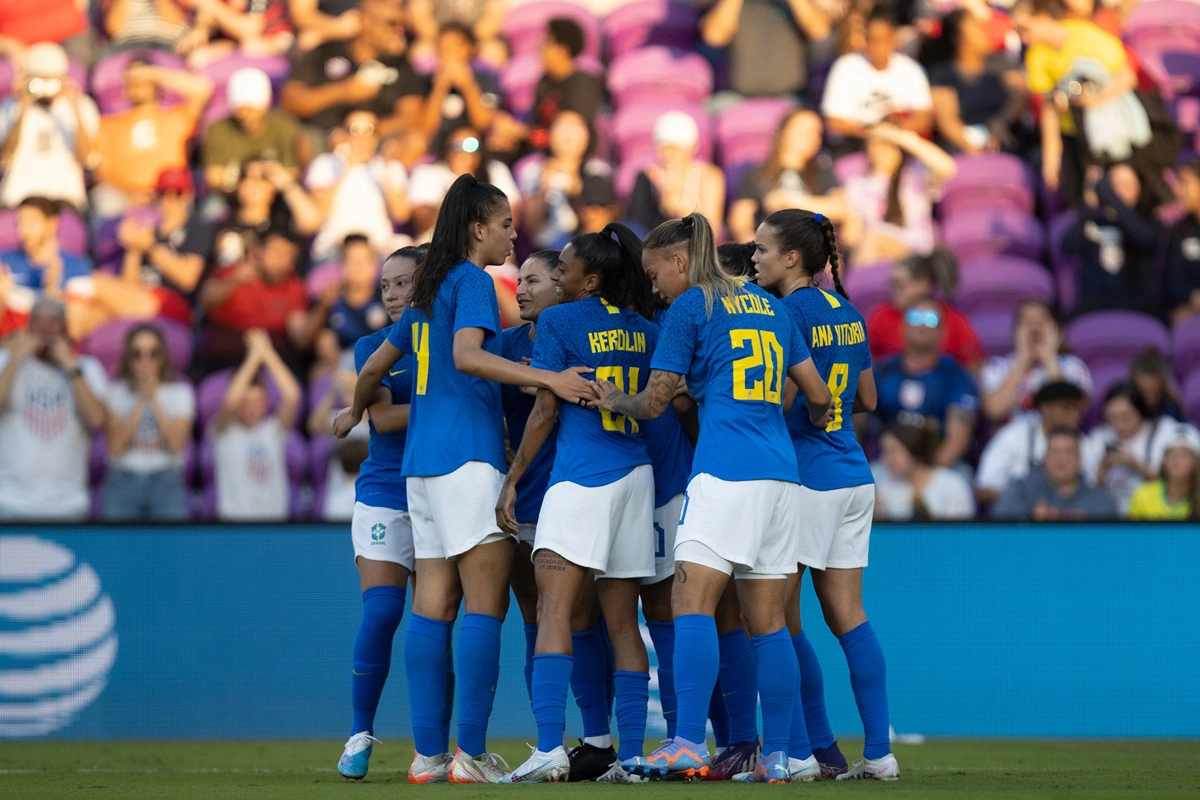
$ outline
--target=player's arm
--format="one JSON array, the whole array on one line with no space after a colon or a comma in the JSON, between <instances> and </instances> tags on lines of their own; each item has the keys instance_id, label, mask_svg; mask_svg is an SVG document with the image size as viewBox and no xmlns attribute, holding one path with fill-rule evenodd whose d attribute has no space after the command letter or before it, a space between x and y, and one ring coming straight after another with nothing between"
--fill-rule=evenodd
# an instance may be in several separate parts
<instances>
[{"instance_id":1,"label":"player's arm","mask_svg":"<svg viewBox=\"0 0 1200 800\"><path fill-rule=\"evenodd\" d=\"M816 369L811 357L789 367L788 376L804 395L811 422L818 427L824 427L831 421L832 396L829 388Z\"/></svg>"},{"instance_id":2,"label":"player's arm","mask_svg":"<svg viewBox=\"0 0 1200 800\"><path fill-rule=\"evenodd\" d=\"M604 380L596 381L593 387L595 399L586 404L592 408L602 408L635 419L646 419L657 418L672 404L683 377L678 373L654 369L650 373L646 389L635 395L630 395L617 388L613 383Z\"/></svg>"},{"instance_id":3,"label":"player's arm","mask_svg":"<svg viewBox=\"0 0 1200 800\"><path fill-rule=\"evenodd\" d=\"M939 466L952 467L964 458L974 438L976 419L976 415L971 411L960 406L949 406L947 413L944 439L936 455L936 462Z\"/></svg>"},{"instance_id":4,"label":"player's arm","mask_svg":"<svg viewBox=\"0 0 1200 800\"><path fill-rule=\"evenodd\" d=\"M540 389L546 389L568 402L576 403L592 397L592 384L581 375L594 371L586 367L574 367L558 372L532 367L506 359L482 348L486 330L476 327L465 327L455 333L453 343L453 355L455 366L459 371L480 379L521 386L534 386Z\"/></svg>"},{"instance_id":5,"label":"player's arm","mask_svg":"<svg viewBox=\"0 0 1200 800\"><path fill-rule=\"evenodd\" d=\"M695 446L698 440L699 433L698 404L688 393L677 394L671 403L686 437Z\"/></svg>"},{"instance_id":6,"label":"player's arm","mask_svg":"<svg viewBox=\"0 0 1200 800\"><path fill-rule=\"evenodd\" d=\"M356 380L352 405L339 412L335 418L333 426L333 434L339 438L344 438L361 420L365 409L372 404L386 374L404 353L389 340L385 339L363 365Z\"/></svg>"},{"instance_id":7,"label":"player's arm","mask_svg":"<svg viewBox=\"0 0 1200 800\"><path fill-rule=\"evenodd\" d=\"M855 400L852 413L856 414L866 412L874 412L877 406L877 388L873 376L873 369L869 367L860 372Z\"/></svg>"},{"instance_id":8,"label":"player's arm","mask_svg":"<svg viewBox=\"0 0 1200 800\"><path fill-rule=\"evenodd\" d=\"M505 532L515 535L518 531L518 525L513 512L516 496L516 486L546 442L558 418L558 399L549 389L539 389L532 409L528 418L522 440L515 454L500 492L495 511L497 524Z\"/></svg>"},{"instance_id":9,"label":"player's arm","mask_svg":"<svg viewBox=\"0 0 1200 800\"><path fill-rule=\"evenodd\" d=\"M410 409L410 404L393 404L391 392L387 388L381 387L377 392L374 402L367 409L367 415L378 433L389 433L406 430L408 426Z\"/></svg>"}]
</instances>

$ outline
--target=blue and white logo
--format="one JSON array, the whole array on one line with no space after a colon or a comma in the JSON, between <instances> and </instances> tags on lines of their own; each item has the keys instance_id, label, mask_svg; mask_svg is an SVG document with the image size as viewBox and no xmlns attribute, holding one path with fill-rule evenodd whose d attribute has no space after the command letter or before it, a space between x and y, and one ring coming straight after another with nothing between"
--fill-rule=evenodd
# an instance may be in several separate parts
<instances>
[{"instance_id":1,"label":"blue and white logo","mask_svg":"<svg viewBox=\"0 0 1200 800\"><path fill-rule=\"evenodd\" d=\"M87 707L103 692L118 651L114 609L110 597L103 592L97 573L88 565L78 563L74 553L60 545L31 536L0 536L0 738L44 735L64 728L76 713Z\"/></svg>"},{"instance_id":2,"label":"blue and white logo","mask_svg":"<svg viewBox=\"0 0 1200 800\"><path fill-rule=\"evenodd\" d=\"M383 544L386 533L386 525L383 523L375 523L371 528L371 533L372 545L379 545Z\"/></svg>"}]
</instances>

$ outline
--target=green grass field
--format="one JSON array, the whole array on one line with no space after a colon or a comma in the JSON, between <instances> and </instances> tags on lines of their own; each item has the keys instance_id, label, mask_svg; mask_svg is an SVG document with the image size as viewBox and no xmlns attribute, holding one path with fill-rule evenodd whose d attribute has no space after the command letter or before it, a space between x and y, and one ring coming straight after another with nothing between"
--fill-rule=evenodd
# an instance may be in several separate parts
<instances>
[{"instance_id":1,"label":"green grass field","mask_svg":"<svg viewBox=\"0 0 1200 800\"><path fill-rule=\"evenodd\" d=\"M621 792L657 798L725 797L763 792L799 792L823 797L954 798L1176 798L1200 796L1200 743L1193 741L1153 741L933 740L921 746L896 746L903 777L899 783L826 783L780 787L743 786L726 783L656 784L617 787L595 784L525 787L408 786L405 779L412 744L393 739L376 748L368 779L360 783L345 782L333 770L342 742L18 743L0 744L0 798L7 800L50 800L86 798L200 800L243 798L250 800L289 800L307 798L392 798L401 793L451 794L463 798L497 798L516 792L564 793L584 800ZM514 765L529 754L521 742L505 741L497 749ZM846 753L854 752L860 743L844 740Z\"/></svg>"}]
</instances>

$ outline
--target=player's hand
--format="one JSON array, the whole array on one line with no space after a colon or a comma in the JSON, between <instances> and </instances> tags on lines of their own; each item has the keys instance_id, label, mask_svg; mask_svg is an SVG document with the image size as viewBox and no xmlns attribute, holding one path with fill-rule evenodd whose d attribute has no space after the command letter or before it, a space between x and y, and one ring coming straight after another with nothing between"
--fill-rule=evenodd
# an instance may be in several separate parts
<instances>
[{"instance_id":1,"label":"player's hand","mask_svg":"<svg viewBox=\"0 0 1200 800\"><path fill-rule=\"evenodd\" d=\"M625 394L611 382L606 380L597 380L591 384L593 394L586 406L595 409L602 408L606 410L613 410L612 403L620 396Z\"/></svg>"},{"instance_id":2,"label":"player's hand","mask_svg":"<svg viewBox=\"0 0 1200 800\"><path fill-rule=\"evenodd\" d=\"M361 422L361 414L355 418L352 407L347 407L339 411L335 417L333 422L332 429L333 434L338 438L345 438L354 427Z\"/></svg>"},{"instance_id":3,"label":"player's hand","mask_svg":"<svg viewBox=\"0 0 1200 800\"><path fill-rule=\"evenodd\" d=\"M822 429L826 428L832 421L834 417L834 411L832 405L818 418L814 418L812 415L812 411L810 408L810 420L813 424L815 426Z\"/></svg>"},{"instance_id":4,"label":"player's hand","mask_svg":"<svg viewBox=\"0 0 1200 800\"><path fill-rule=\"evenodd\" d=\"M512 535L518 534L519 530L513 511L516 496L515 485L506 479L502 486L495 508L496 522L503 532Z\"/></svg>"},{"instance_id":5,"label":"player's hand","mask_svg":"<svg viewBox=\"0 0 1200 800\"><path fill-rule=\"evenodd\" d=\"M548 380L547 388L561 399L569 403L582 405L584 401L590 401L594 398L592 382L581 376L595 372L592 368L581 366L569 368L558 373Z\"/></svg>"}]
</instances>

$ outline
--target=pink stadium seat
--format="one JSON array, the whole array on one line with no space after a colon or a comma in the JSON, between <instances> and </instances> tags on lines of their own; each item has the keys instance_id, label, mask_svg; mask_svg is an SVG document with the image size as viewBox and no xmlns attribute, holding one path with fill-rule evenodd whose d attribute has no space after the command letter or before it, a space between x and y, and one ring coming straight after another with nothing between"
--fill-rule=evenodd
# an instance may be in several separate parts
<instances>
[{"instance_id":1,"label":"pink stadium seat","mask_svg":"<svg viewBox=\"0 0 1200 800\"><path fill-rule=\"evenodd\" d=\"M627 4L609 14L604 25L608 42L609 58L614 59L637 48L649 45L662 45L684 49L689 49L694 46L699 18L698 8L695 4L678 0L639 0Z\"/></svg>"},{"instance_id":2,"label":"pink stadium seat","mask_svg":"<svg viewBox=\"0 0 1200 800\"><path fill-rule=\"evenodd\" d=\"M1170 334L1162 322L1150 316L1131 311L1098 311L1078 317L1065 328L1064 337L1072 352L1089 364L1105 361L1126 363L1145 348L1153 346L1169 357L1171 352Z\"/></svg>"},{"instance_id":3,"label":"pink stadium seat","mask_svg":"<svg viewBox=\"0 0 1200 800\"><path fill-rule=\"evenodd\" d=\"M1016 257L993 257L966 261L960 265L960 282L954 298L955 305L966 314L971 315L979 312L997 309L1014 309L1023 301L1037 299L1052 306L1054 297L1054 283L1050 272L1040 264Z\"/></svg>"},{"instance_id":4,"label":"pink stadium seat","mask_svg":"<svg viewBox=\"0 0 1200 800\"><path fill-rule=\"evenodd\" d=\"M993 307L970 314L970 320L984 351L988 357L1008 355L1013 349L1013 337L1014 307Z\"/></svg>"},{"instance_id":5,"label":"pink stadium seat","mask_svg":"<svg viewBox=\"0 0 1200 800\"><path fill-rule=\"evenodd\" d=\"M1021 211L1009 208L978 208L948 217L943 222L945 244L960 262L979 257L1005 255L1016 256L1039 262L1045 249L1046 235L1042 224L1034 217Z\"/></svg>"},{"instance_id":6,"label":"pink stadium seat","mask_svg":"<svg viewBox=\"0 0 1200 800\"><path fill-rule=\"evenodd\" d=\"M893 264L876 264L871 265L856 266L848 270L842 277L842 281L852 303L866 319L876 306L891 302L889 282Z\"/></svg>"},{"instance_id":7,"label":"pink stadium seat","mask_svg":"<svg viewBox=\"0 0 1200 800\"><path fill-rule=\"evenodd\" d=\"M1155 81L1168 99L1200 87L1200 6L1186 0L1150 0L1134 7L1124 25L1123 38L1138 55L1140 65Z\"/></svg>"},{"instance_id":8,"label":"pink stadium seat","mask_svg":"<svg viewBox=\"0 0 1200 800\"><path fill-rule=\"evenodd\" d=\"M607 85L615 107L619 109L628 105L665 98L684 102L701 103L713 92L713 69L702 56L694 52L656 46L633 50L613 59L607 74Z\"/></svg>"},{"instance_id":9,"label":"pink stadium seat","mask_svg":"<svg viewBox=\"0 0 1200 800\"><path fill-rule=\"evenodd\" d=\"M958 167L955 177L946 183L941 204L941 213L946 218L967 210L997 207L1010 208L1029 214L1033 214L1035 201L1033 190L1034 182L1032 171L1025 162L1015 156L1004 154L983 154L971 156L959 156L956 160Z\"/></svg>"},{"instance_id":10,"label":"pink stadium seat","mask_svg":"<svg viewBox=\"0 0 1200 800\"><path fill-rule=\"evenodd\" d=\"M82 351L100 360L110 376L114 376L118 370L123 352L126 335L130 329L143 322L142 320L115 320L96 329L82 344ZM157 326L165 338L172 366L177 374L184 374L190 366L193 353L194 338L191 328L175 320L162 318L144 321Z\"/></svg>"},{"instance_id":11,"label":"pink stadium seat","mask_svg":"<svg viewBox=\"0 0 1200 800\"><path fill-rule=\"evenodd\" d=\"M327 262L312 269L305 278L306 292L311 301L317 299L327 287L340 281L341 275L341 267L339 262Z\"/></svg>"},{"instance_id":12,"label":"pink stadium seat","mask_svg":"<svg viewBox=\"0 0 1200 800\"><path fill-rule=\"evenodd\" d=\"M865 153L853 153L837 158L833 164L833 169L839 185L845 185L850 179L867 175L868 169L868 163Z\"/></svg>"},{"instance_id":13,"label":"pink stadium seat","mask_svg":"<svg viewBox=\"0 0 1200 800\"><path fill-rule=\"evenodd\" d=\"M1080 274L1082 268L1080 256L1067 253L1062 249L1062 242L1067 230L1076 222L1077 214L1073 211L1067 211L1052 218L1048 227L1049 260L1055 274L1058 287L1059 309L1064 313L1069 313L1076 303L1078 294Z\"/></svg>"},{"instance_id":14,"label":"pink stadium seat","mask_svg":"<svg viewBox=\"0 0 1200 800\"><path fill-rule=\"evenodd\" d=\"M769 157L778 128L782 121L797 105L790 100L774 98L757 98L743 101L721 113L716 120L716 135L719 159L722 165L728 169L737 166L761 164Z\"/></svg>"},{"instance_id":15,"label":"pink stadium seat","mask_svg":"<svg viewBox=\"0 0 1200 800\"><path fill-rule=\"evenodd\" d=\"M538 53L549 20L561 17L572 19L578 23L584 34L584 45L583 54L598 59L601 54L601 23L584 2L571 2L567 0L545 0L515 6L505 16L503 31L514 57Z\"/></svg>"}]
</instances>

